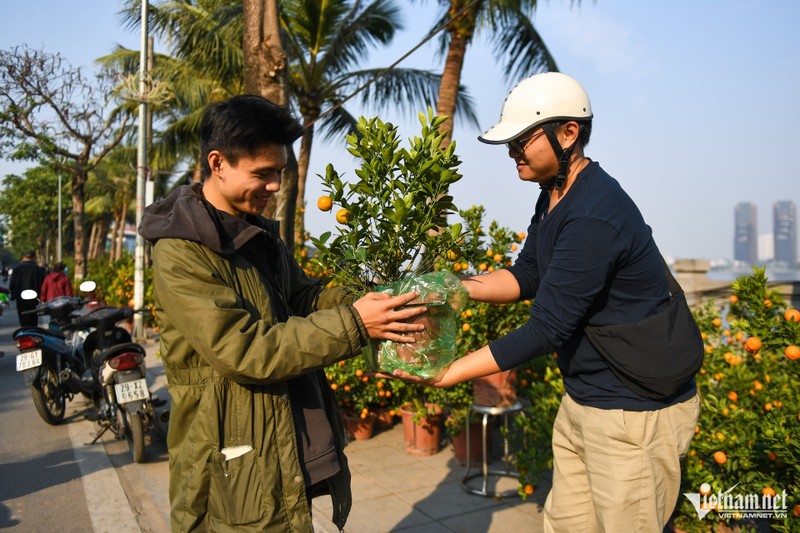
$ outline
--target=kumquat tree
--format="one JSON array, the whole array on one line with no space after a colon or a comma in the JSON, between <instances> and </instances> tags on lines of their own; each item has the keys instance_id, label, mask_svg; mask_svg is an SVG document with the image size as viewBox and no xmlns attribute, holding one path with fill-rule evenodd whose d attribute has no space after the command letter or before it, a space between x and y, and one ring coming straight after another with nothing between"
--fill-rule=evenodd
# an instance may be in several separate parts
<instances>
[{"instance_id":1,"label":"kumquat tree","mask_svg":"<svg viewBox=\"0 0 800 533\"><path fill-rule=\"evenodd\" d=\"M416 275L429 273L464 234L461 224L447 219L457 211L448 187L462 178L457 169L461 162L455 152L455 143L443 145L445 134L439 128L446 118L437 116L429 109L427 114L419 113L421 132L408 140L408 147L402 147L398 127L375 118L359 120L356 133L347 136L348 151L362 162L348 180L329 165L321 179L327 193L317 200L317 208L335 216L335 229L310 239L316 250L312 258L303 257L303 250L297 252L307 273L318 273L328 278L328 283L345 285L359 295ZM412 387L400 387L391 380L375 380L355 373L374 369L374 357L369 365L363 355L326 369L340 404L347 411L362 415L375 408L395 409L404 401L408 401ZM400 389L406 394L394 394Z\"/></svg>"},{"instance_id":2,"label":"kumquat tree","mask_svg":"<svg viewBox=\"0 0 800 533\"><path fill-rule=\"evenodd\" d=\"M778 294L768 290L764 269L755 269L753 275L740 277L732 285L734 293L724 306L709 300L694 311L706 345L705 361L696 378L702 404L696 432L684 464L681 494L673 519L676 530L691 532L732 531L797 531L800 518L800 384L797 379L800 351L800 311L787 306ZM550 444L552 426L564 389L553 355L536 359L522 368L518 395L530 402L516 422L520 430L514 436L519 448L514 459L520 475L520 494L530 495L552 464Z\"/></svg>"},{"instance_id":3,"label":"kumquat tree","mask_svg":"<svg viewBox=\"0 0 800 533\"><path fill-rule=\"evenodd\" d=\"M682 493L699 495L699 510L688 497L681 497L676 525L685 531L709 531L714 523L737 527L744 531L753 530L766 523L775 531L797 531L800 517L800 384L797 379L800 354L800 312L787 306L778 294L768 290L764 269L755 269L753 274L739 278L734 283L729 305L722 309L709 302L696 311L696 317L706 344L706 359L696 379L702 400L700 418L685 467ZM755 510L770 511L754 518Z\"/></svg>"}]
</instances>

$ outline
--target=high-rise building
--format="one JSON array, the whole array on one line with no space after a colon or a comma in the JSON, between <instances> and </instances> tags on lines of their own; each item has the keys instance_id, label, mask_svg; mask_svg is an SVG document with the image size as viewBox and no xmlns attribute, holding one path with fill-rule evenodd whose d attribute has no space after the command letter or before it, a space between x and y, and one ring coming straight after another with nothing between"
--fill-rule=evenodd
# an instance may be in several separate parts
<instances>
[{"instance_id":1,"label":"high-rise building","mask_svg":"<svg viewBox=\"0 0 800 533\"><path fill-rule=\"evenodd\" d=\"M752 265L758 264L758 243L757 220L757 209L754 204L745 202L735 205L735 217L734 252L734 259Z\"/></svg>"},{"instance_id":2,"label":"high-rise building","mask_svg":"<svg viewBox=\"0 0 800 533\"><path fill-rule=\"evenodd\" d=\"M776 202L773 207L773 225L774 247L774 256L775 260L791 266L797 262L797 228L796 207L793 201L786 200Z\"/></svg>"}]
</instances>

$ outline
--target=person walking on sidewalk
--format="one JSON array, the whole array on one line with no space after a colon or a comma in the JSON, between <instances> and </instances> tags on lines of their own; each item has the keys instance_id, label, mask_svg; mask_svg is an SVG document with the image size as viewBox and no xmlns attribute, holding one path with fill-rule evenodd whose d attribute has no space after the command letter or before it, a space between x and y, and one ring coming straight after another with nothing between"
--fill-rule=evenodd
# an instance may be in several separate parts
<instances>
[{"instance_id":1,"label":"person walking on sidewalk","mask_svg":"<svg viewBox=\"0 0 800 533\"><path fill-rule=\"evenodd\" d=\"M160 329L160 348L172 402L167 442L169 451L171 517L172 531L312 531L311 498L328 492L333 498L333 523L343 529L351 505L350 474L344 454L344 427L322 368L360 353L370 338L410 343L419 326L403 322L421 313L411 309L395 310L418 295L414 292L394 297L371 293L357 300L344 288L322 288L320 280L307 278L288 247L279 240L278 224L259 215L279 188L290 145L302 135L302 126L284 109L259 96L244 95L210 105L202 118L200 152L205 176L203 184L181 186L163 200L147 207L139 231L152 244L155 310Z\"/></svg>"},{"instance_id":2,"label":"person walking on sidewalk","mask_svg":"<svg viewBox=\"0 0 800 533\"><path fill-rule=\"evenodd\" d=\"M73 290L69 279L66 274L66 266L63 262L59 262L54 266L53 271L48 274L44 279L41 292L40 298L42 302L47 302L58 296L73 296Z\"/></svg>"},{"instance_id":3,"label":"person walking on sidewalk","mask_svg":"<svg viewBox=\"0 0 800 533\"><path fill-rule=\"evenodd\" d=\"M555 352L566 389L553 427L553 483L544 508L544 530L550 532L599 531L662 531L678 501L681 475L680 458L687 453L699 414L699 401L693 374L669 397L658 400L640 395L623 383L585 334L584 327L636 323L659 312L670 299L663 259L637 207L616 180L583 153L590 137L593 115L588 95L577 80L560 73L541 73L523 80L507 96L499 122L478 138L485 143L506 145L521 180L537 184L541 189L525 243L513 267L462 279L472 300L494 303L505 303L534 298L528 323L455 362L441 374L426 383L442 388L511 368L539 356ZM410 381L423 381L399 370L394 375Z\"/></svg>"},{"instance_id":4,"label":"person walking on sidewalk","mask_svg":"<svg viewBox=\"0 0 800 533\"><path fill-rule=\"evenodd\" d=\"M21 261L13 270L9 280L10 299L16 301L16 307L19 319L19 323L21 327L33 327L38 325L38 317L35 313L23 314L27 311L33 310L37 304L36 299L24 300L20 298L22 291L27 290L34 290L40 296L45 274L44 269L37 264L35 251L25 251Z\"/></svg>"}]
</instances>

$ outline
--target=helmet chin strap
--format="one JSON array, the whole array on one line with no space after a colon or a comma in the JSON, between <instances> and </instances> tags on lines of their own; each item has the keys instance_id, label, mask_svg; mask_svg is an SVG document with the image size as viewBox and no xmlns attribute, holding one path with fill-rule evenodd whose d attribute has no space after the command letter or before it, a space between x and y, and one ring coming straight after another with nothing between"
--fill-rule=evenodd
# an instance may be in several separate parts
<instances>
[{"instance_id":1,"label":"helmet chin strap","mask_svg":"<svg viewBox=\"0 0 800 533\"><path fill-rule=\"evenodd\" d=\"M540 188L549 191L554 189L559 190L563 187L567 177L569 162L577 141L573 143L570 147L564 149L559 142L556 135L554 122L542 125L542 129L550 143L558 161L558 172L556 176L545 181L540 184Z\"/></svg>"}]
</instances>

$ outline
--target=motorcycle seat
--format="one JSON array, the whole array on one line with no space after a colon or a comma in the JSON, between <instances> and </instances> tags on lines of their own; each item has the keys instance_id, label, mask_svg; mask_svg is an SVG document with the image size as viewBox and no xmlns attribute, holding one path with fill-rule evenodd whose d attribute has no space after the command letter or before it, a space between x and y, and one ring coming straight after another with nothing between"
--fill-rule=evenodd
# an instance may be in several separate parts
<instances>
[{"instance_id":1,"label":"motorcycle seat","mask_svg":"<svg viewBox=\"0 0 800 533\"><path fill-rule=\"evenodd\" d=\"M135 352L142 355L143 358L146 355L144 350L138 343L125 343L121 344L115 345L99 353L95 354L92 360L95 367L100 367L105 361L125 352Z\"/></svg>"},{"instance_id":2,"label":"motorcycle seat","mask_svg":"<svg viewBox=\"0 0 800 533\"><path fill-rule=\"evenodd\" d=\"M58 338L62 339L66 339L65 335L60 331L51 329L47 329L39 327L27 327L25 328L20 328L14 332L14 338L18 334L24 331L24 333L29 334L37 334L45 336L49 336Z\"/></svg>"}]
</instances>

